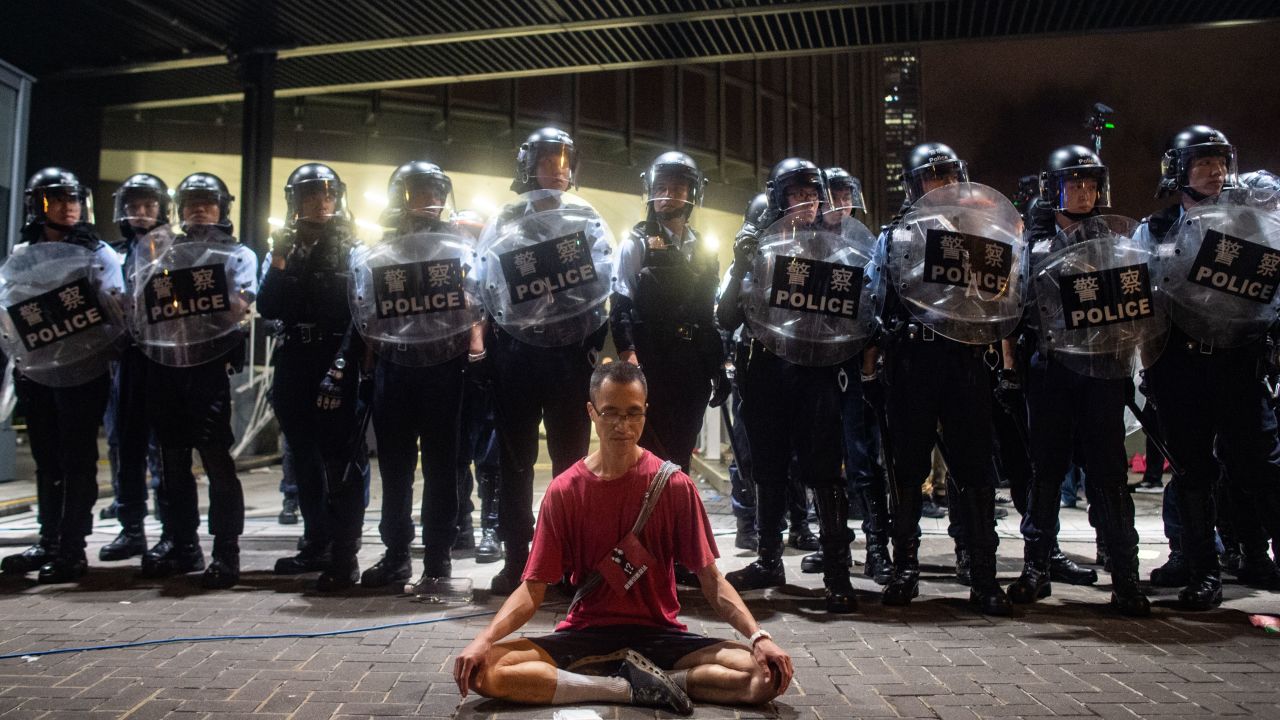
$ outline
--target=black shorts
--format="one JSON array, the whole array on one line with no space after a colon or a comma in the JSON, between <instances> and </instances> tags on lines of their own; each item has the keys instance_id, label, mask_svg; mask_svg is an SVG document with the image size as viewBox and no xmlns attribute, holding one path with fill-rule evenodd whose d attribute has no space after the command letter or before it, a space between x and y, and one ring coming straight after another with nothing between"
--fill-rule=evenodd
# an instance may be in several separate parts
<instances>
[{"instance_id":1,"label":"black shorts","mask_svg":"<svg viewBox=\"0 0 1280 720\"><path fill-rule=\"evenodd\" d=\"M566 668L581 658L609 654L625 648L632 649L651 660L663 670L671 670L680 659L698 650L725 642L725 640L672 629L638 625L612 625L592 628L559 631L548 635L525 638L547 652L559 668Z\"/></svg>"}]
</instances>

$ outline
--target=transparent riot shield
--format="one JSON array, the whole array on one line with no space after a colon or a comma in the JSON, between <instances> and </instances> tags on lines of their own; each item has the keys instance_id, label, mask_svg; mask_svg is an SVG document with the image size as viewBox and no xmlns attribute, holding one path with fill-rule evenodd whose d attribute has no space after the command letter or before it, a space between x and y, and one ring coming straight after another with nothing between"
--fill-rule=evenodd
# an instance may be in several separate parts
<instances>
[{"instance_id":1,"label":"transparent riot shield","mask_svg":"<svg viewBox=\"0 0 1280 720\"><path fill-rule=\"evenodd\" d=\"M0 315L0 341L16 368L31 380L53 387L69 387L85 383L104 374L126 336L121 268L115 251L94 252L79 245L59 242L42 242L17 247L0 269L0 304L6 311Z\"/></svg>"},{"instance_id":2,"label":"transparent riot shield","mask_svg":"<svg viewBox=\"0 0 1280 720\"><path fill-rule=\"evenodd\" d=\"M922 323L950 339L967 344L984 345L1004 338L1015 328L1021 316L1027 276L1026 244L1022 237L1022 219L1010 201L993 188L973 183L957 183L933 190L917 200L889 238L888 261L894 287L909 312Z\"/></svg>"},{"instance_id":3,"label":"transparent riot shield","mask_svg":"<svg viewBox=\"0 0 1280 720\"><path fill-rule=\"evenodd\" d=\"M1128 377L1157 357L1167 339L1169 323L1167 314L1156 300L1150 265L1154 250L1148 242L1133 239L1139 223L1127 217L1104 215L1088 218L1059 232L1051 244L1058 249L1039 259L1033 270L1033 294L1040 323L1039 333L1042 349L1068 368L1085 376L1116 379Z\"/></svg>"},{"instance_id":4,"label":"transparent riot shield","mask_svg":"<svg viewBox=\"0 0 1280 720\"><path fill-rule=\"evenodd\" d=\"M553 191L535 191L522 196L488 226L476 254L482 304L502 329L527 344L554 348L581 343L607 320L606 302L611 291L614 237L610 229L593 207L574 195Z\"/></svg>"},{"instance_id":5,"label":"transparent riot shield","mask_svg":"<svg viewBox=\"0 0 1280 720\"><path fill-rule=\"evenodd\" d=\"M845 222L838 231L820 226L797 226L788 215L769 228L763 236L751 273L743 280L742 303L747 322L756 338L770 351L791 363L809 366L829 366L839 364L859 352L876 329L884 297L882 257L874 251L875 239L867 228L855 220Z\"/></svg>"},{"instance_id":6,"label":"transparent riot shield","mask_svg":"<svg viewBox=\"0 0 1280 720\"><path fill-rule=\"evenodd\" d=\"M150 232L135 248L133 268L132 301L129 316L130 329L141 351L156 363L176 367L191 367L221 358L240 344L249 325L258 287L256 254L233 237L207 226L198 236L174 235L168 226Z\"/></svg>"},{"instance_id":7,"label":"transparent riot shield","mask_svg":"<svg viewBox=\"0 0 1280 720\"><path fill-rule=\"evenodd\" d=\"M1280 276L1280 215L1258 193L1227 191L1187 210L1157 248L1155 265L1160 299L1167 303L1172 322L1193 338L1213 347L1236 347L1260 338L1276 318L1280 303L1276 291Z\"/></svg>"},{"instance_id":8,"label":"transparent riot shield","mask_svg":"<svg viewBox=\"0 0 1280 720\"><path fill-rule=\"evenodd\" d=\"M349 300L357 329L378 354L397 364L412 366L435 365L457 357L468 349L470 329L482 319L477 280L473 271L474 248L466 234L446 231L391 236L374 246L360 249L353 255Z\"/></svg>"}]
</instances>

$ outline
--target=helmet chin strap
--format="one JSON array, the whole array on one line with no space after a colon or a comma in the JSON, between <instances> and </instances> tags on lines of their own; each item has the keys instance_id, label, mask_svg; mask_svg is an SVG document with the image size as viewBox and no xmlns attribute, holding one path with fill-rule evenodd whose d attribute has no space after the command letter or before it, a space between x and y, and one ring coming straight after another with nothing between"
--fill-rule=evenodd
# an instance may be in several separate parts
<instances>
[{"instance_id":1,"label":"helmet chin strap","mask_svg":"<svg viewBox=\"0 0 1280 720\"><path fill-rule=\"evenodd\" d=\"M1185 186L1180 188L1181 192L1191 198L1196 202L1200 202L1211 196L1202 193L1190 186Z\"/></svg>"},{"instance_id":2,"label":"helmet chin strap","mask_svg":"<svg viewBox=\"0 0 1280 720\"><path fill-rule=\"evenodd\" d=\"M1061 214L1075 222L1081 221L1094 215L1093 211L1085 213L1076 213L1068 211L1064 209L1059 211Z\"/></svg>"}]
</instances>

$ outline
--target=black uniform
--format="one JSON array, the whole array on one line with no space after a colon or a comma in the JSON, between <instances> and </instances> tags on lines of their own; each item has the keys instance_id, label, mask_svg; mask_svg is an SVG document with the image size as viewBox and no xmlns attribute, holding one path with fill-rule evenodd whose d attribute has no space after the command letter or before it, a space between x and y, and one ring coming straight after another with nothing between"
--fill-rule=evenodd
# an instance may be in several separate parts
<instances>
[{"instance_id":1,"label":"black uniform","mask_svg":"<svg viewBox=\"0 0 1280 720\"><path fill-rule=\"evenodd\" d=\"M1176 504L1181 525L1180 544L1188 565L1190 582L1180 595L1183 604L1199 610L1221 602L1220 566L1215 546L1216 508L1214 486L1224 465L1228 482L1239 483L1257 506L1272 538L1280 534L1280 508L1275 507L1280 496L1280 444L1275 413L1264 383L1267 343L1262 339L1237 348L1210 347L1188 336L1175 322L1164 353L1145 373L1148 398L1157 406L1160 432L1182 471L1170 485L1176 484ZM1155 240L1163 242L1182 212L1179 204L1150 216L1143 225Z\"/></svg>"},{"instance_id":2,"label":"black uniform","mask_svg":"<svg viewBox=\"0 0 1280 720\"><path fill-rule=\"evenodd\" d=\"M354 582L364 508L367 501L368 463L363 426L364 408L357 408L358 363L363 353L363 343L353 330L347 296L349 261L353 240L349 224L336 217L323 225L303 223L282 232L293 237L276 239L273 247L290 246L284 270L270 266L263 279L257 305L263 318L278 321L280 342L273 356L272 406L292 451L304 524L303 546L299 556L278 561L277 572L289 573L328 568L326 576L343 579L331 587L344 587ZM316 398L339 353L348 363L340 380L341 403L337 409L320 410Z\"/></svg>"},{"instance_id":3,"label":"black uniform","mask_svg":"<svg viewBox=\"0 0 1280 720\"><path fill-rule=\"evenodd\" d=\"M37 382L15 370L15 390L18 402L17 412L25 417L29 442L36 467L37 496L40 539L38 545L21 554L6 556L0 567L5 573L26 573L38 569L40 582L68 582L83 576L87 566L85 554L86 538L93 529L92 509L98 497L97 462L99 457L97 439L108 397L111 380L109 372L75 386L54 387ZM70 228L62 241L83 246L100 254L116 252L97 236L90 224L82 223ZM42 224L24 228L22 235L25 242L45 242Z\"/></svg>"},{"instance_id":4,"label":"black uniform","mask_svg":"<svg viewBox=\"0 0 1280 720\"><path fill-rule=\"evenodd\" d=\"M440 364L418 367L397 364L393 358L378 355L374 364L373 421L383 488L380 534L387 551L383 562L363 573L362 586L378 586L407 579L409 549L415 534L412 516L414 472L420 458L424 480L421 513L426 578L446 578L451 576L450 550L455 542L459 498L457 478L466 356L458 356ZM451 226L432 220L416 229L422 232L452 232Z\"/></svg>"},{"instance_id":5,"label":"black uniform","mask_svg":"<svg viewBox=\"0 0 1280 720\"><path fill-rule=\"evenodd\" d=\"M640 444L665 459L678 463L688 472L692 454L697 445L713 380L719 377L723 363L722 344L712 316L720 271L715 253L702 244L695 230L687 227L683 236L677 239L663 226L657 225L663 247L651 247L645 223L638 223L624 241L641 259L636 277L631 279L634 297L615 292L611 297L611 326L617 351L635 350L645 372L649 388L649 408Z\"/></svg>"},{"instance_id":6,"label":"black uniform","mask_svg":"<svg viewBox=\"0 0 1280 720\"><path fill-rule=\"evenodd\" d=\"M1134 505L1127 486L1124 415L1128 379L1106 379L1084 376L1057 362L1051 353L1036 349L1030 356L1026 374L1027 402L1033 475L1021 528L1025 539L1023 575L1008 588L1013 602L1031 602L1050 593L1050 561L1057 544L1060 488L1077 446L1082 450L1083 466L1091 494L1096 500L1089 509L1096 512L1110 562L1114 592L1111 603L1127 615L1148 615L1149 604L1138 588L1138 537L1134 523ZM1052 239L1058 232L1055 211L1046 205L1034 204L1029 212L1029 243ZM1028 329L1023 338L1027 347L1038 348L1037 334Z\"/></svg>"}]
</instances>

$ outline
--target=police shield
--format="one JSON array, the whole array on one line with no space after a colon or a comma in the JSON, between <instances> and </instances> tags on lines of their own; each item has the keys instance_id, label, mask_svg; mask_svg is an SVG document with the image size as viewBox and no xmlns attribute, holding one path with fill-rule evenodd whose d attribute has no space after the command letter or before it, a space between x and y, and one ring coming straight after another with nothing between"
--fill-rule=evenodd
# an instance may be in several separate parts
<instances>
[{"instance_id":1,"label":"police shield","mask_svg":"<svg viewBox=\"0 0 1280 720\"><path fill-rule=\"evenodd\" d=\"M1154 250L1148 242L1134 238L1139 223L1127 217L1105 215L1088 218L1059 232L1051 244L1055 250L1037 261L1032 273L1033 296L1040 322L1040 346L1057 362L1082 375L1115 379L1130 377L1136 369L1151 363L1162 349L1168 332L1168 316L1155 300L1150 264Z\"/></svg>"},{"instance_id":2,"label":"police shield","mask_svg":"<svg viewBox=\"0 0 1280 720\"><path fill-rule=\"evenodd\" d=\"M1167 301L1171 321L1193 338L1211 346L1236 347L1259 338L1277 317L1277 284L1280 280L1280 216L1255 194L1247 191L1227 191L1186 211L1157 249L1156 265L1160 298Z\"/></svg>"},{"instance_id":3,"label":"police shield","mask_svg":"<svg viewBox=\"0 0 1280 720\"><path fill-rule=\"evenodd\" d=\"M519 214L503 213L487 227L477 252L481 299L485 308L503 330L527 344L555 348L580 343L603 325L607 317L605 305L611 290L614 237L604 220L587 202L571 194L552 191L536 191L523 195L514 206Z\"/></svg>"},{"instance_id":4,"label":"police shield","mask_svg":"<svg viewBox=\"0 0 1280 720\"><path fill-rule=\"evenodd\" d=\"M838 229L795 225L790 215L773 224L764 234L750 274L743 280L742 301L746 320L756 338L773 353L793 364L811 366L830 366L845 361L861 350L875 329L883 300L883 258L873 250L876 241L868 229L856 220L846 222Z\"/></svg>"},{"instance_id":5,"label":"police shield","mask_svg":"<svg viewBox=\"0 0 1280 720\"><path fill-rule=\"evenodd\" d=\"M918 199L889 238L889 263L893 285L911 315L938 333L961 343L983 345L1005 338L1017 324L1022 311L1027 272L1025 242L1022 238L1022 218L1010 201L993 188L973 183L957 183L938 188Z\"/></svg>"},{"instance_id":6,"label":"police shield","mask_svg":"<svg viewBox=\"0 0 1280 720\"><path fill-rule=\"evenodd\" d=\"M234 349L242 340L251 318L251 308L257 292L257 259L254 253L235 239L211 226L202 226L197 235L174 235L167 226L146 235L136 248L132 272L132 305L129 315L130 330L141 351L155 362L172 367L189 367L216 360Z\"/></svg>"},{"instance_id":7,"label":"police shield","mask_svg":"<svg viewBox=\"0 0 1280 720\"><path fill-rule=\"evenodd\" d=\"M359 249L353 256L349 298L354 322L360 333L379 355L398 364L412 366L435 365L457 357L468 349L470 329L481 320L482 313L476 278L471 265L475 252L469 239L459 232L443 231L393 235L374 246Z\"/></svg>"},{"instance_id":8,"label":"police shield","mask_svg":"<svg viewBox=\"0 0 1280 720\"><path fill-rule=\"evenodd\" d=\"M53 387L67 387L81 384L100 376L106 371L126 333L124 317L121 268L114 251L94 252L79 245L59 242L43 242L17 247L0 269L0 305L6 311L0 315L0 341L15 367L31 380Z\"/></svg>"}]
</instances>

